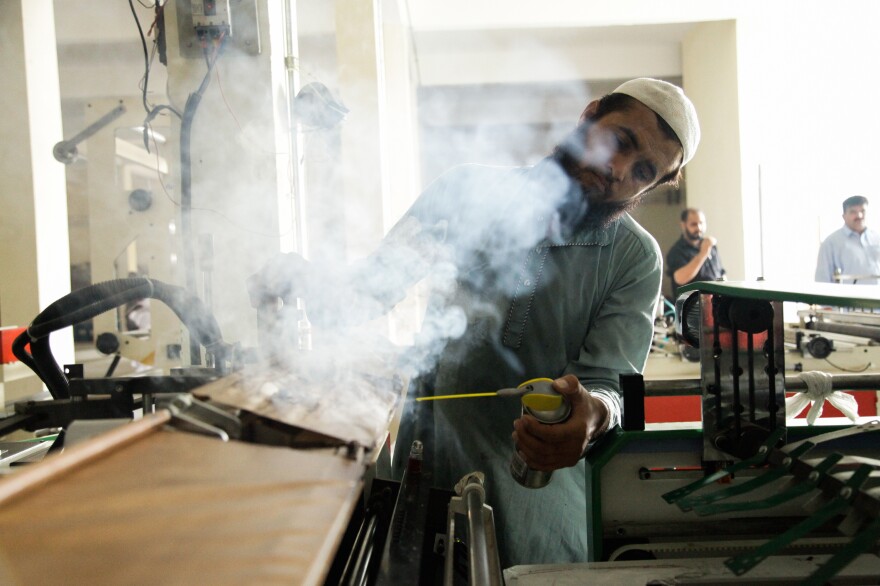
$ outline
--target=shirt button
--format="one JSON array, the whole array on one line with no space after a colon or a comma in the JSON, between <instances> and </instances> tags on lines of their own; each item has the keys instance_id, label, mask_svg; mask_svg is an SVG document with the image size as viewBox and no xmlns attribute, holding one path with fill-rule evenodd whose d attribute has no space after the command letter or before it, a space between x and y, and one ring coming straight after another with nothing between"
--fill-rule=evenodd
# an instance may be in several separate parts
<instances>
[{"instance_id":1,"label":"shirt button","mask_svg":"<svg viewBox=\"0 0 880 586\"><path fill-rule=\"evenodd\" d=\"M524 286L528 287L528 286L532 285L531 284L530 280L526 279L524 282Z\"/></svg>"}]
</instances>

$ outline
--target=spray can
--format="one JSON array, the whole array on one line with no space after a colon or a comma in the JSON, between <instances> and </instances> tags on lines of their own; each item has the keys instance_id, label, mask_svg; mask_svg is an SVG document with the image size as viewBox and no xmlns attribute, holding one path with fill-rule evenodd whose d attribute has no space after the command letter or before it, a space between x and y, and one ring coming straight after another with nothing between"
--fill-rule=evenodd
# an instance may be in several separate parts
<instances>
[{"instance_id":1,"label":"spray can","mask_svg":"<svg viewBox=\"0 0 880 586\"><path fill-rule=\"evenodd\" d=\"M530 468L520 456L515 445L509 467L512 477L521 485L528 488L542 488L550 482L552 475L552 471L541 471ZM543 424L552 424L564 422L570 416L571 406L567 399L563 396L560 406L551 410L536 410L523 403L522 414L530 414ZM522 396L536 394L560 396L560 394L552 388L553 379L542 378L530 380L517 387L523 391Z\"/></svg>"}]
</instances>

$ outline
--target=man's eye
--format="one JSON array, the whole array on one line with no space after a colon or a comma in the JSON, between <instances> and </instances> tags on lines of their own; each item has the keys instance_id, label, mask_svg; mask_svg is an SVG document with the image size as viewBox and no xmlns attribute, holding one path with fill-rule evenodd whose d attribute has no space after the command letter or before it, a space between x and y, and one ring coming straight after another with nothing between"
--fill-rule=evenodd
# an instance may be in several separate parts
<instances>
[{"instance_id":1,"label":"man's eye","mask_svg":"<svg viewBox=\"0 0 880 586\"><path fill-rule=\"evenodd\" d=\"M641 182L649 182L653 181L654 176L648 166L643 164L639 164L635 166L634 174L636 179Z\"/></svg>"}]
</instances>

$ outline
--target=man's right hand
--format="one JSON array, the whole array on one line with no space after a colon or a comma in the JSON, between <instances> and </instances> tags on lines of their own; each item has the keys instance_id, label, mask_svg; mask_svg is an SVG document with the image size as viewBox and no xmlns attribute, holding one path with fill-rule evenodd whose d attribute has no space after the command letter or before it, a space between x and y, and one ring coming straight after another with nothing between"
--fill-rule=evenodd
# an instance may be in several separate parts
<instances>
[{"instance_id":1,"label":"man's right hand","mask_svg":"<svg viewBox=\"0 0 880 586\"><path fill-rule=\"evenodd\" d=\"M717 243L717 238L709 236L705 236L701 242L700 248L701 252L708 255L712 247L714 247Z\"/></svg>"}]
</instances>

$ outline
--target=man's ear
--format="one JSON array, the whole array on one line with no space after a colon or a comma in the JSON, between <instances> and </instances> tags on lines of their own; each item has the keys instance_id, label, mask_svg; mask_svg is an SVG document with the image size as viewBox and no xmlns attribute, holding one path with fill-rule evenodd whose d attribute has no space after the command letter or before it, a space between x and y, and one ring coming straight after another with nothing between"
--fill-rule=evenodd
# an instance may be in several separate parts
<instances>
[{"instance_id":1,"label":"man's ear","mask_svg":"<svg viewBox=\"0 0 880 586\"><path fill-rule=\"evenodd\" d=\"M595 100L590 102L580 116L577 124L581 124L585 121L593 116L598 110L599 100Z\"/></svg>"}]
</instances>

